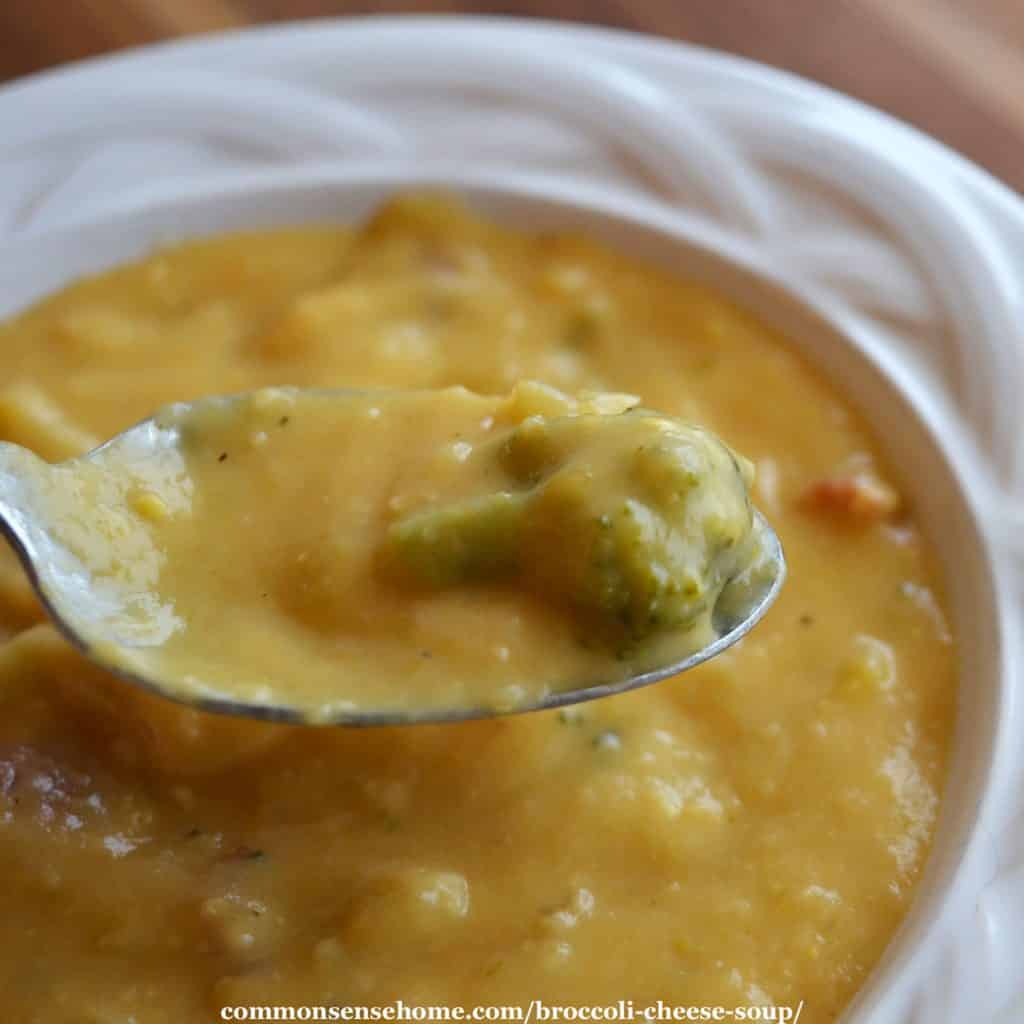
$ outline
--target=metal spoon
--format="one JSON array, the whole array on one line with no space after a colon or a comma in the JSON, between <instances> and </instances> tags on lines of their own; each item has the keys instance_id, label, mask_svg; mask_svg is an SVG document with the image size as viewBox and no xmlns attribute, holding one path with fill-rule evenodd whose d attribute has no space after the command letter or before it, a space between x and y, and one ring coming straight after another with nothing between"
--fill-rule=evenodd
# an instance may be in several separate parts
<instances>
[{"instance_id":1,"label":"metal spoon","mask_svg":"<svg viewBox=\"0 0 1024 1024\"><path fill-rule=\"evenodd\" d=\"M388 725L457 721L560 707L616 694L673 677L707 661L736 643L758 623L775 599L785 579L786 567L779 538L759 513L755 513L767 562L762 586L755 589L745 607L715 608L714 623L718 638L701 649L671 663L622 679L558 690L537 700L508 709L480 706L405 709L347 709L314 718L307 709L280 704L247 702L220 696L185 694L172 680L148 677L112 664L101 653L117 646L132 647L141 642L157 643L167 628L156 608L150 617L133 610L130 636L125 633L127 596L108 580L97 578L55 535L40 482L52 468L26 448L0 442L0 527L25 568L31 583L58 630L90 660L127 681L172 700L212 712L264 720L305 724ZM133 466L158 476L180 472L183 465L180 428L149 418L81 457L58 465L67 468L131 461Z\"/></svg>"}]
</instances>

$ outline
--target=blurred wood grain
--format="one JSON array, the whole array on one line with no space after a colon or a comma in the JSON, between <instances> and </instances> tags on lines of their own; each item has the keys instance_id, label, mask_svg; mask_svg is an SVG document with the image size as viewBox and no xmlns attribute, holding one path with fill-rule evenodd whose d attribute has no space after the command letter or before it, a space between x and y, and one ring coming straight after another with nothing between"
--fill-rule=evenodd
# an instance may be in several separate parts
<instances>
[{"instance_id":1,"label":"blurred wood grain","mask_svg":"<svg viewBox=\"0 0 1024 1024\"><path fill-rule=\"evenodd\" d=\"M805 75L862 99L912 123L955 147L1019 190L1024 190L1024 0L372 0L363 3L352 0L0 0L0 81L69 61L162 39L298 18L368 14L456 12L564 19L648 32L732 52Z\"/></svg>"}]
</instances>

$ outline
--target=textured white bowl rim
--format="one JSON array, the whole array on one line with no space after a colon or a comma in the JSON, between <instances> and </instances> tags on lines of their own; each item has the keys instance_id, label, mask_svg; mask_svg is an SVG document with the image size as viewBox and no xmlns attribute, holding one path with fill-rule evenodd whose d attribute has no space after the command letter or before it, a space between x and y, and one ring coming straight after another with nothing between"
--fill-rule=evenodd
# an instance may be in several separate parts
<instances>
[{"instance_id":1,"label":"textured white bowl rim","mask_svg":"<svg viewBox=\"0 0 1024 1024\"><path fill-rule=\"evenodd\" d=\"M585 206L665 229L728 256L731 262L756 268L763 279L776 279L807 308L815 310L873 362L910 401L947 456L965 503L964 512L972 522L991 516L990 474L977 472L978 450L984 444L949 429L951 410L942 394L919 384L914 365L894 356L884 334L872 333L869 322L832 294L792 275L773 271L773 258L709 224L708 220L676 212L616 185L589 186L574 178L568 186L563 167L550 174L541 166L519 174L467 174L459 163L416 153L416 180L460 181L467 189L500 186L522 194L555 197L565 208ZM686 51L691 64L728 69L738 82L746 81L755 89L769 83L778 94L823 106L855 111L851 116L872 118L903 140L902 160L918 174L933 173L936 160L945 165L950 178L985 198L972 197L983 209L1007 215L1024 238L1024 218L1013 195L960 158L903 127L820 88L740 60L604 30L507 21L497 26L492 20L444 18L445 36L464 28L476 42L481 32L507 35L511 32L575 43L588 38L622 54L633 50L648 58L657 53L670 62ZM6 113L23 118L33 102L46 106L68 100L83 74L106 77L115 94L119 72L142 66L152 82L166 66L180 83L191 58L207 59L268 47L284 57L295 53L298 41L315 39L319 47L355 33L378 32L394 38L437 31L438 19L358 19L342 25L332 22L247 31L229 36L165 45L43 75L0 91L0 127ZM270 187L275 180L308 188L342 180L409 181L408 176L383 163L375 170L372 160L360 163L347 154L344 170L334 161L304 170L220 169L197 178L141 190L112 208L100 206L93 214L69 211L51 222L15 226L6 254L47 250L47 237L58 238L68 225L77 222L87 236L93 226L143 215L167 202L191 202L220 188L244 191ZM938 946L939 933L960 921L956 907L977 892L998 852L992 848L1019 758L1010 747L1011 727L1016 720L1013 674L1009 660L996 698L1000 713L986 772L992 781L978 810L978 823L954 884L930 900L928 908L915 907L914 920L929 918L926 946ZM943 988L920 975L938 970L930 950L920 945L883 979L873 978L849 1018L938 1020L935 1001L921 987ZM999 595L993 642L1016 651L1018 622L1008 575L994 571L989 575ZM395 142L380 125L350 112L339 122L325 105L321 126L353 131L364 145L387 147ZM960 1008L979 1011L971 1020L994 1020L992 1008L982 1011L969 988L984 972L967 970L959 990L950 997L948 977L941 1002L951 1021ZM738 209L750 197L748 224L757 225L764 196L746 182L734 183ZM265 96L270 109L280 100L280 124L287 124L288 98L280 94L294 83L278 82ZM691 174L694 188L716 188L705 167ZM1019 238L1002 238L1009 260L1020 256ZM300 151L312 141L303 136L300 125L290 143ZM982 563L990 559L980 532L975 546ZM68 261L53 264L56 284L66 275ZM26 134L26 148L46 130L46 123ZM659 169L672 185L672 165ZM261 65L274 62L265 53L255 63ZM242 61L244 74L252 74L251 61ZM250 96L256 83L250 78L244 85ZM994 246L997 232L991 231L986 243ZM977 956L993 955L991 949L977 951ZM0 146L0 182L3 154Z\"/></svg>"}]
</instances>

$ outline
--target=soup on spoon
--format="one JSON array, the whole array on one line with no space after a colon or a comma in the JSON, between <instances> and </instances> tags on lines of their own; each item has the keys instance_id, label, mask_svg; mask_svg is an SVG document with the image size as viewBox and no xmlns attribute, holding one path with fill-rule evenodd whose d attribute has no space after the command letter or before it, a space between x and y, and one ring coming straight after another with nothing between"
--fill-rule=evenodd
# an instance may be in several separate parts
<instances>
[{"instance_id":1,"label":"soup on spoon","mask_svg":"<svg viewBox=\"0 0 1024 1024\"><path fill-rule=\"evenodd\" d=\"M4 487L17 489L17 506L47 525L52 560L62 560L60 599L37 580L44 597L95 661L138 680L160 680L160 692L184 701L317 722L455 709L477 714L528 709L553 694L632 679L707 649L781 580L781 563L748 496L752 467L709 432L642 408L634 397L614 394L569 395L527 381L502 398L456 388L435 391L333 392L278 388L172 406L83 459L52 466L19 448L5 451Z\"/></svg>"}]
</instances>

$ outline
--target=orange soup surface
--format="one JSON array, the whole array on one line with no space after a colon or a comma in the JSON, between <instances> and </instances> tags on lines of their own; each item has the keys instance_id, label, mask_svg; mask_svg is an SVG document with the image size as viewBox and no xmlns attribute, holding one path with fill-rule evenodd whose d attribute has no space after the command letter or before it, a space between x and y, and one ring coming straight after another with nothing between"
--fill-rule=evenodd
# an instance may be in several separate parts
<instances>
[{"instance_id":1,"label":"orange soup surface","mask_svg":"<svg viewBox=\"0 0 1024 1024\"><path fill-rule=\"evenodd\" d=\"M769 330L717 295L572 235L529 237L486 223L444 199L417 197L389 203L363 227L282 230L188 243L74 285L0 327L0 435L54 462L80 454L166 404L269 387L467 389L484 396L506 395L526 379L569 393L625 392L669 416L704 425L755 464L754 500L783 539L790 576L772 612L743 642L698 670L650 688L569 709L446 726L359 730L273 725L214 716L160 700L89 665L47 623L12 554L0 561L0 869L5 897L0 923L0 1015L27 1024L206 1024L233 1005L525 1004L535 998L558 1004L797 1006L804 1024L832 1021L860 986L908 909L933 836L955 710L956 660L931 547L888 478L871 435L840 394ZM490 608L468 601L425 624L446 645L491 666L502 663ZM233 643L232 606L223 606L221 642Z\"/></svg>"}]
</instances>

